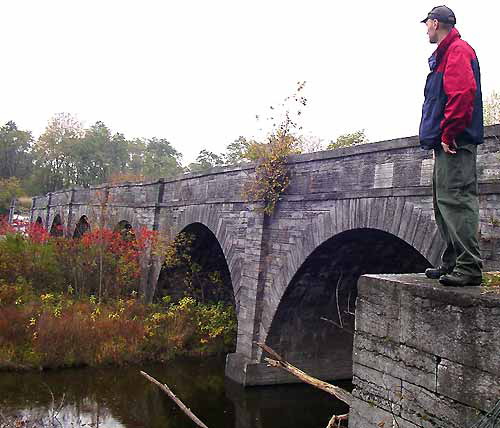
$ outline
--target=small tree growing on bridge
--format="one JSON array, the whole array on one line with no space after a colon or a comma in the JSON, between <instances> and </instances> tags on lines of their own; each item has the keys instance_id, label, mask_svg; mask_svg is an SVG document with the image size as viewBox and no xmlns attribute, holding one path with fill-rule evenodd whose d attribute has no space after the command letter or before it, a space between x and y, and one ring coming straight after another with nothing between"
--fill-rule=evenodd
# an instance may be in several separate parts
<instances>
[{"instance_id":1,"label":"small tree growing on bridge","mask_svg":"<svg viewBox=\"0 0 500 428\"><path fill-rule=\"evenodd\" d=\"M270 109L273 113L266 119L272 122L272 130L264 143L252 142L249 146L245 157L256 162L254 179L248 182L244 189L244 196L247 200L262 201L263 205L262 210L265 215L272 215L281 196L289 186L290 180L287 164L287 156L300 153L301 140L297 132L303 128L298 124L298 119L302 113L301 108L307 106L307 99L301 94L305 86L305 82L298 82L296 91L282 102L277 109L271 105ZM293 113L287 106L290 102L299 105L297 111ZM285 110L281 114L280 110Z\"/></svg>"}]
</instances>

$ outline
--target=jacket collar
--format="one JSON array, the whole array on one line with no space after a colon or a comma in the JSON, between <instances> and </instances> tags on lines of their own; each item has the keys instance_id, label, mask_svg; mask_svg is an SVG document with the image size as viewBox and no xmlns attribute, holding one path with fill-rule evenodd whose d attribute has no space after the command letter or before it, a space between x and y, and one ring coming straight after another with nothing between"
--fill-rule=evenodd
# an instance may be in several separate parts
<instances>
[{"instance_id":1,"label":"jacket collar","mask_svg":"<svg viewBox=\"0 0 500 428\"><path fill-rule=\"evenodd\" d=\"M443 39L429 59L429 65L432 71L438 65L449 47L454 41L461 38L460 34L456 28L452 28L449 34Z\"/></svg>"}]
</instances>

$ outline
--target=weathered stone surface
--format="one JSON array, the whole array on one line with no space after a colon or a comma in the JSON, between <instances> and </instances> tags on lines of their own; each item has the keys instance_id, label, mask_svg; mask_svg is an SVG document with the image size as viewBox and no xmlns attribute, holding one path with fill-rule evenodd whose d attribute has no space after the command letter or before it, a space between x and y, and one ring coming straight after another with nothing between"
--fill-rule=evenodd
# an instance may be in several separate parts
<instances>
[{"instance_id":1,"label":"weathered stone surface","mask_svg":"<svg viewBox=\"0 0 500 428\"><path fill-rule=\"evenodd\" d=\"M477 367L494 374L499 373L500 361L500 342L498 338L498 327L500 323L500 295L484 295L481 288L471 288L466 290L454 289L448 290L427 280L422 280L422 286L413 284L402 293L401 306L401 334L400 341L412 347L421 349L426 352L445 358L452 355L454 361L473 367Z\"/></svg>"},{"instance_id":2,"label":"weathered stone surface","mask_svg":"<svg viewBox=\"0 0 500 428\"><path fill-rule=\"evenodd\" d=\"M417 425L411 422L404 420L393 412L379 408L374 403L365 401L360 399L356 399L350 409L349 414L349 427L370 428L418 428L422 425Z\"/></svg>"},{"instance_id":3,"label":"weathered stone surface","mask_svg":"<svg viewBox=\"0 0 500 428\"><path fill-rule=\"evenodd\" d=\"M463 404L477 408L488 409L492 408L500 396L500 365L496 373L490 373L470 366L466 366L452 361L443 359L438 365L437 376L437 392L441 395L451 398ZM499 334L497 329L497 335Z\"/></svg>"},{"instance_id":4,"label":"weathered stone surface","mask_svg":"<svg viewBox=\"0 0 500 428\"><path fill-rule=\"evenodd\" d=\"M406 382L402 383L401 417L414 423L423 428L433 428L437 426L444 428L462 428L469 427L478 420L481 415L481 410L466 406L456 401L444 396L433 393L425 389Z\"/></svg>"},{"instance_id":5,"label":"weathered stone surface","mask_svg":"<svg viewBox=\"0 0 500 428\"><path fill-rule=\"evenodd\" d=\"M394 377L406 380L416 385L432 390L436 390L436 374L438 357L434 355L400 344L388 339L370 335L357 331L355 336L353 354L353 364L360 364L360 370L362 370L362 366L375 367L383 373L389 373Z\"/></svg>"},{"instance_id":6,"label":"weathered stone surface","mask_svg":"<svg viewBox=\"0 0 500 428\"><path fill-rule=\"evenodd\" d=\"M384 163L375 166L374 188L389 188L393 186L394 164L392 163Z\"/></svg>"},{"instance_id":7,"label":"weathered stone surface","mask_svg":"<svg viewBox=\"0 0 500 428\"><path fill-rule=\"evenodd\" d=\"M359 398L378 407L396 414L400 414L399 401L402 393L401 380L386 372L380 371L354 362L353 367L353 383L355 387L354 395Z\"/></svg>"},{"instance_id":8,"label":"weathered stone surface","mask_svg":"<svg viewBox=\"0 0 500 428\"><path fill-rule=\"evenodd\" d=\"M358 304L356 316L356 331L353 353L353 376L355 387L354 393L363 403L355 402L362 410L352 409L354 417L350 421L350 428L364 427L363 423L386 413L419 427L463 428L471 425L497 401L500 391L500 336L499 332L500 294L486 293L483 287L450 288L444 287L420 274L407 275L365 275L358 282L358 302L364 302L364 306ZM397 306L397 310L389 310L386 303L376 301L384 300L383 293L387 294L385 301ZM370 412L368 405L374 406L373 416L359 413Z\"/></svg>"}]
</instances>

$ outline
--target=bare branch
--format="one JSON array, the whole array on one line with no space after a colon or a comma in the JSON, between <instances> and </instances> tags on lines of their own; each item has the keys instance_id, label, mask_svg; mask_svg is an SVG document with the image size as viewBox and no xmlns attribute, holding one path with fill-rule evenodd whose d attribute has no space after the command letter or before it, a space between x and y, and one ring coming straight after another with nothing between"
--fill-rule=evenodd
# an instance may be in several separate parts
<instances>
[{"instance_id":1,"label":"bare branch","mask_svg":"<svg viewBox=\"0 0 500 428\"><path fill-rule=\"evenodd\" d=\"M291 364L285 360L270 347L262 343L256 343L259 347L272 356L275 359L265 358L265 360L270 366L284 369L304 382L316 387L334 396L348 405L351 405L353 398L352 394L341 388L320 380L309 375Z\"/></svg>"},{"instance_id":2,"label":"bare branch","mask_svg":"<svg viewBox=\"0 0 500 428\"><path fill-rule=\"evenodd\" d=\"M334 321L324 317L320 317L320 319L329 323L341 329L342 329L351 334L354 335L354 332L351 330L335 322Z\"/></svg>"},{"instance_id":3,"label":"bare branch","mask_svg":"<svg viewBox=\"0 0 500 428\"><path fill-rule=\"evenodd\" d=\"M181 400L176 397L166 384L161 383L151 376L144 372L140 371L141 374L148 380L156 385L171 398L184 413L197 425L202 428L208 428L203 422L194 415L188 407L183 404Z\"/></svg>"},{"instance_id":4,"label":"bare branch","mask_svg":"<svg viewBox=\"0 0 500 428\"><path fill-rule=\"evenodd\" d=\"M352 290L351 286L349 289L348 300L347 311L343 311L346 312L344 313L351 314L350 307L350 302Z\"/></svg>"},{"instance_id":5,"label":"bare branch","mask_svg":"<svg viewBox=\"0 0 500 428\"><path fill-rule=\"evenodd\" d=\"M342 317L339 304L338 298L338 294L339 288L341 284L343 274L342 270L336 285L336 303L338 315L339 322L340 324L340 328L343 328L343 324Z\"/></svg>"},{"instance_id":6,"label":"bare branch","mask_svg":"<svg viewBox=\"0 0 500 428\"><path fill-rule=\"evenodd\" d=\"M347 421L348 419L348 414L343 414L345 415L333 415L328 424L326 428L333 428L340 427L341 421ZM333 425L336 423L337 423L337 425Z\"/></svg>"}]
</instances>

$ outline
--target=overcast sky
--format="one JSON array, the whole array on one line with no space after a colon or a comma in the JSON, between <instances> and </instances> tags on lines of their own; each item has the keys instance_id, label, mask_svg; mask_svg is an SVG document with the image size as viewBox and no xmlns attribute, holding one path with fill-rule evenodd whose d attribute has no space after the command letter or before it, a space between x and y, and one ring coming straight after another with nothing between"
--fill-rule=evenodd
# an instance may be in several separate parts
<instances>
[{"instance_id":1,"label":"overcast sky","mask_svg":"<svg viewBox=\"0 0 500 428\"><path fill-rule=\"evenodd\" d=\"M257 135L258 124L254 115L265 115L270 105L275 105L292 92L299 80L307 81L305 93L309 103L303 114L304 131L329 141L341 134L364 128L371 141L414 135L418 132L425 79L428 72L427 59L436 46L429 44L424 24L418 23L437 2L433 1L359 1L227 0L157 0L0 0L0 38L2 45L0 124L13 119L20 128L32 130L36 136L42 132L49 118L60 111L74 114L87 126L100 119L114 132L122 132L128 137L166 137L184 156L184 162L192 161L202 148L218 152L240 135L251 137ZM481 65L484 96L500 88L500 35L498 28L500 0L451 0L446 4L454 10L462 37L475 48Z\"/></svg>"}]
</instances>

